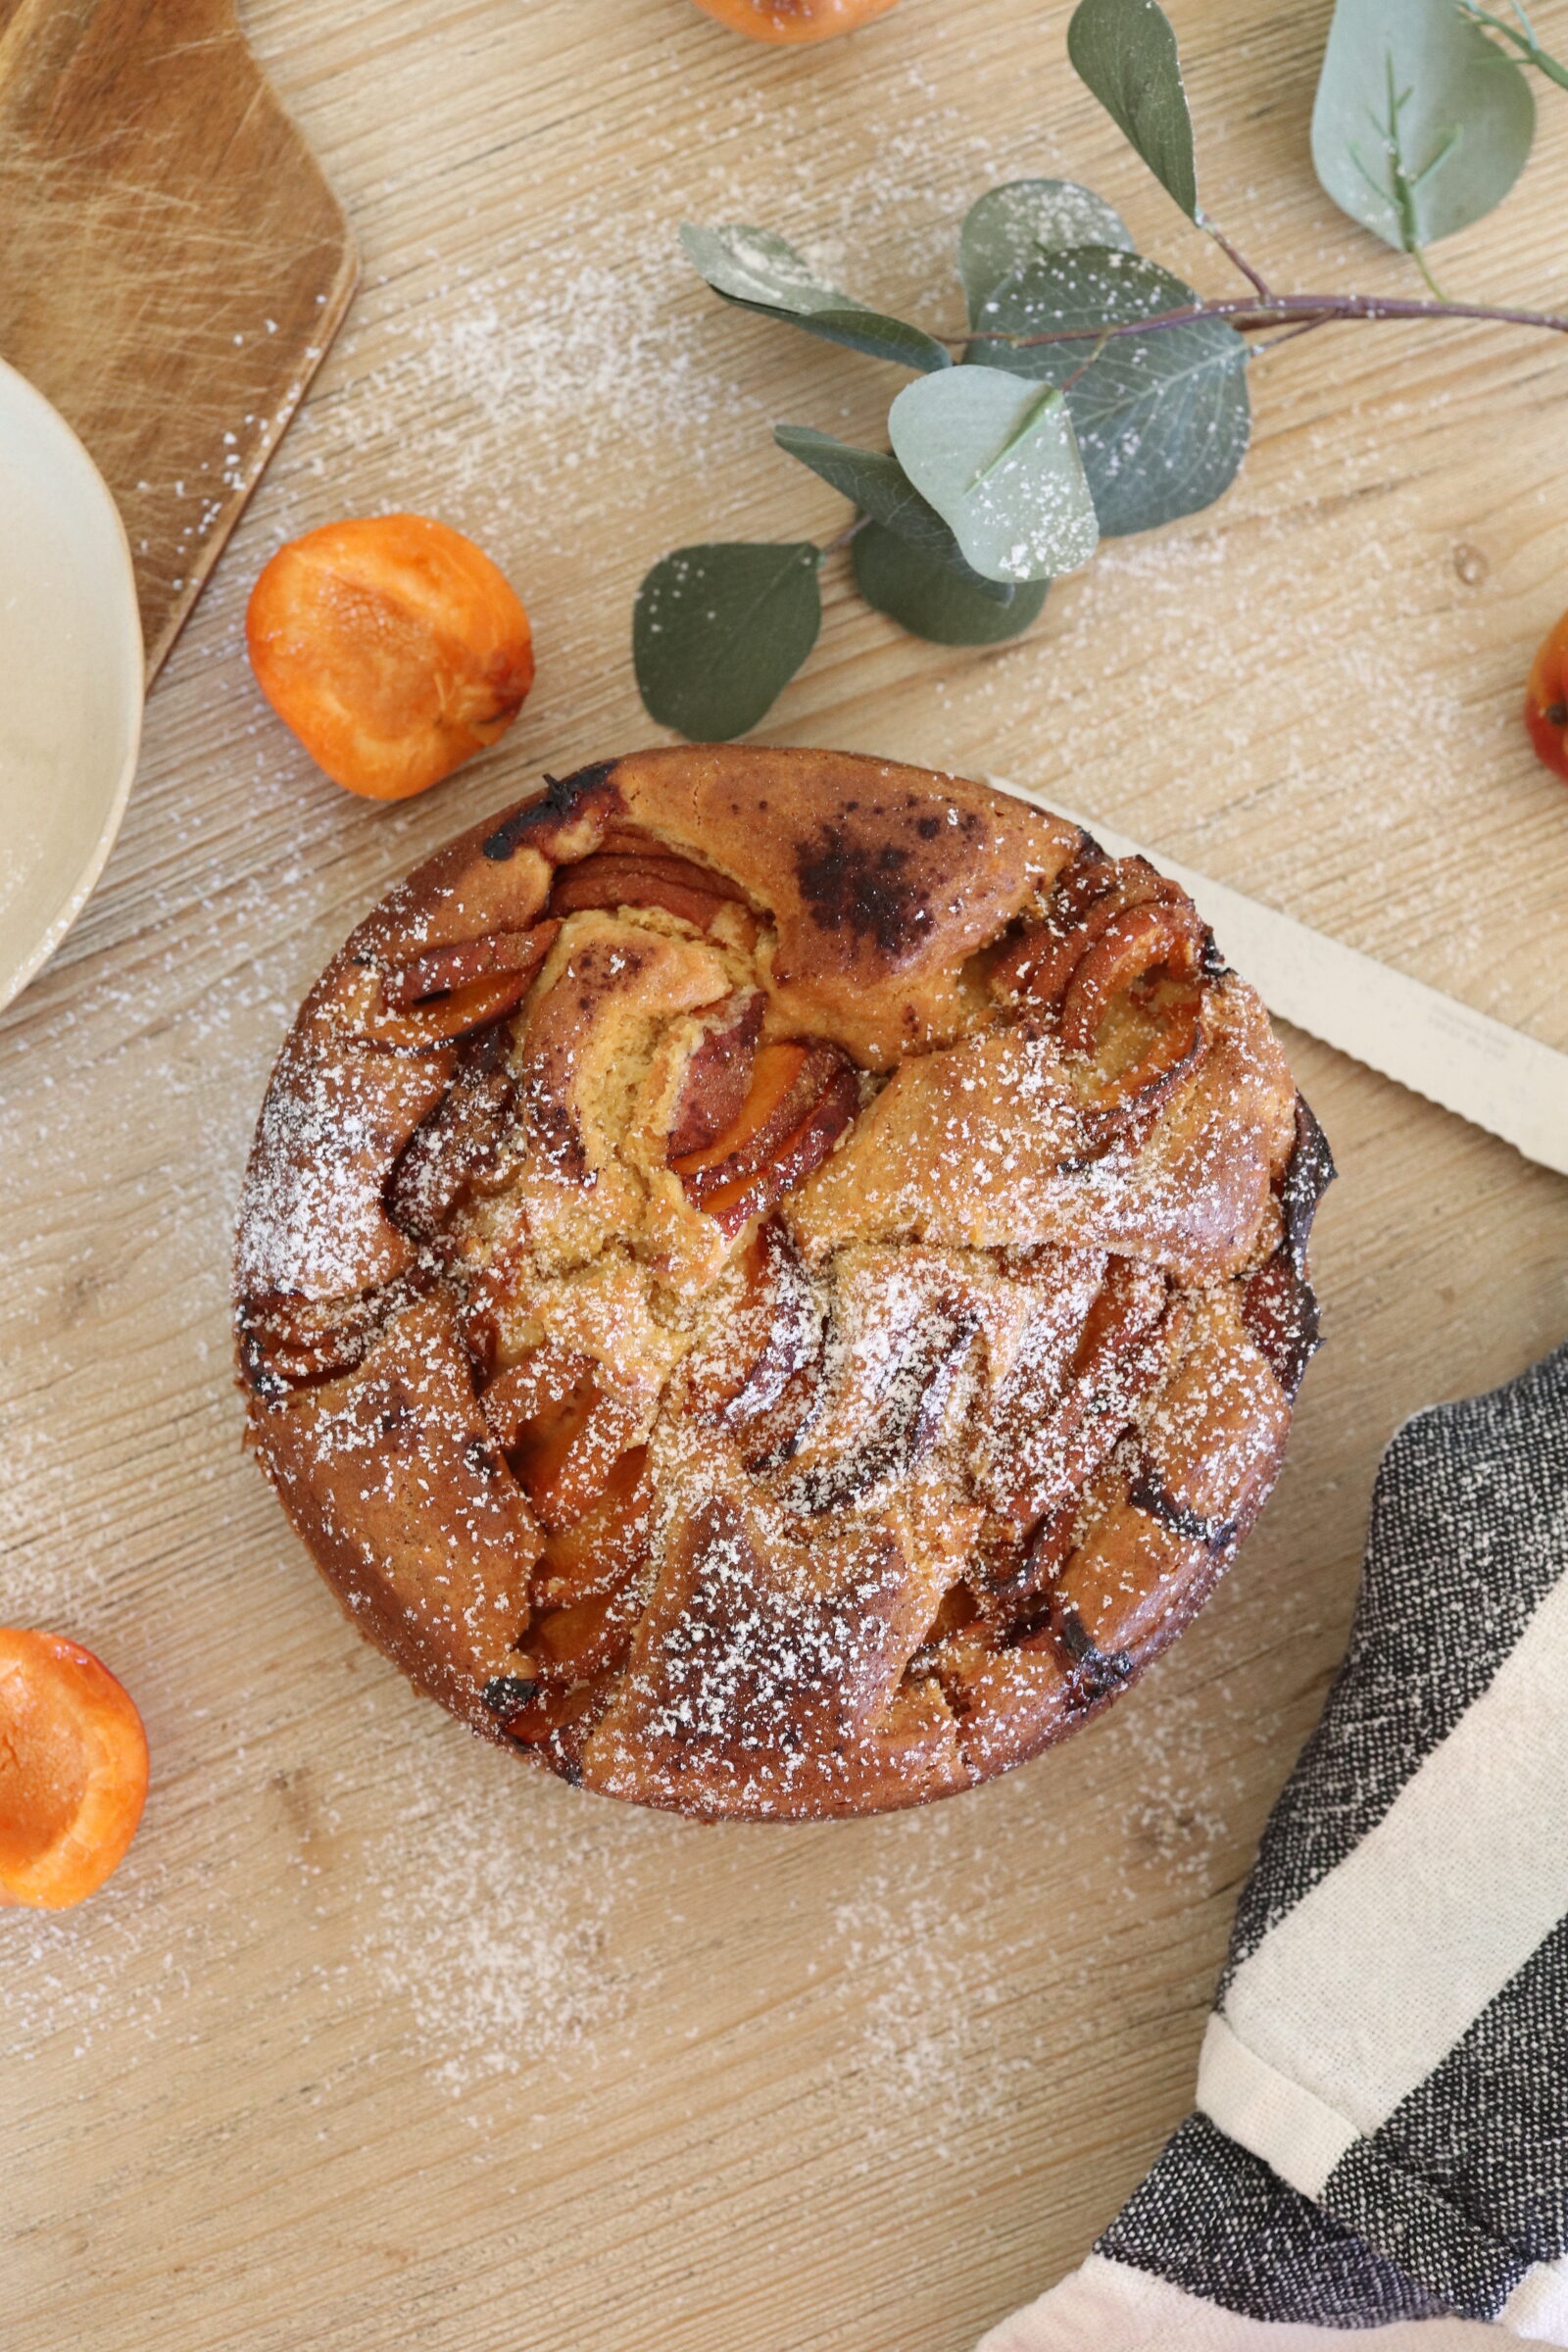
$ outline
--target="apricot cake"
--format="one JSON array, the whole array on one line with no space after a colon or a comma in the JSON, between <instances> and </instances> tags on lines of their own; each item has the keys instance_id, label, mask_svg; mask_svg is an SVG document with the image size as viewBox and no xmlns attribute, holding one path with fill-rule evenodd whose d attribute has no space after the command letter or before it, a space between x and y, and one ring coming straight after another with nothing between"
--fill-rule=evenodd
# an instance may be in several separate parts
<instances>
[{"instance_id":1,"label":"apricot cake","mask_svg":"<svg viewBox=\"0 0 1568 2352\"><path fill-rule=\"evenodd\" d=\"M399 885L353 934L301 1008L270 1081L248 1169L237 1242L237 1330L253 1445L292 1520L354 1620L413 1680L479 1732L602 1793L709 1818L812 1818L912 1806L1016 1765L1106 1705L1200 1605L1269 1493L1316 1326L1305 1246L1331 1162L1255 994L1223 964L1191 900L1140 859L1111 860L1076 826L970 782L833 753L702 747L650 752L585 768L460 839Z\"/></svg>"}]
</instances>

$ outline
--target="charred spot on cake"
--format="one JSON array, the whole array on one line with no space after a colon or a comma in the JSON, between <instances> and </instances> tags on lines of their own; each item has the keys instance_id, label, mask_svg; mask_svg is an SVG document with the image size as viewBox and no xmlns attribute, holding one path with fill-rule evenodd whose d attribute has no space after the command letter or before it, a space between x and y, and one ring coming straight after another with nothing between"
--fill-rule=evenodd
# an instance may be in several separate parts
<instances>
[{"instance_id":1,"label":"charred spot on cake","mask_svg":"<svg viewBox=\"0 0 1568 2352\"><path fill-rule=\"evenodd\" d=\"M493 862L507 862L534 831L570 817L584 799L611 780L619 762L614 760L588 764L562 779L545 774L545 792L506 818L481 844L482 856Z\"/></svg>"},{"instance_id":2,"label":"charred spot on cake","mask_svg":"<svg viewBox=\"0 0 1568 2352\"><path fill-rule=\"evenodd\" d=\"M1285 1244L1247 1284L1242 1298L1242 1324L1268 1364L1286 1396L1294 1401L1308 1364L1323 1343L1319 1307L1313 1288L1298 1270Z\"/></svg>"},{"instance_id":3,"label":"charred spot on cake","mask_svg":"<svg viewBox=\"0 0 1568 2352\"><path fill-rule=\"evenodd\" d=\"M912 853L895 842L858 840L847 827L828 823L811 842L796 845L795 871L807 909L819 928L831 934L848 930L858 940L870 939L886 956L907 954L935 925L928 887L906 871Z\"/></svg>"},{"instance_id":4,"label":"charred spot on cake","mask_svg":"<svg viewBox=\"0 0 1568 2352\"><path fill-rule=\"evenodd\" d=\"M1318 1205L1337 1172L1326 1135L1303 1098L1298 1093L1295 1107L1295 1142L1280 1190L1285 1221L1286 1245L1294 1270L1302 1280L1306 1279L1308 1239Z\"/></svg>"},{"instance_id":5,"label":"charred spot on cake","mask_svg":"<svg viewBox=\"0 0 1568 2352\"><path fill-rule=\"evenodd\" d=\"M504 1718L516 1714L531 1703L540 1689L538 1680L517 1676L497 1676L483 1685L482 1703L493 1713Z\"/></svg>"},{"instance_id":6,"label":"charred spot on cake","mask_svg":"<svg viewBox=\"0 0 1568 2352\"><path fill-rule=\"evenodd\" d=\"M1228 1548L1238 1532L1233 1518L1205 1516L1181 1503L1165 1487L1153 1465L1146 1458L1128 1490L1128 1501L1184 1541L1200 1544L1216 1556Z\"/></svg>"},{"instance_id":7,"label":"charred spot on cake","mask_svg":"<svg viewBox=\"0 0 1568 2352\"><path fill-rule=\"evenodd\" d=\"M607 993L614 985L637 977L648 965L649 950L617 939L612 944L592 940L573 955L566 968L566 976L585 984L586 993L579 996L580 1009L591 1010L599 996Z\"/></svg>"},{"instance_id":8,"label":"charred spot on cake","mask_svg":"<svg viewBox=\"0 0 1568 2352\"><path fill-rule=\"evenodd\" d=\"M1309 1361L1323 1344L1319 1303L1308 1277L1308 1243L1316 1209L1336 1171L1326 1135L1299 1093L1295 1102L1295 1135L1290 1157L1276 1189L1283 1216L1284 1236L1272 1256L1248 1280L1242 1296L1243 1326L1268 1363L1286 1396L1294 1401Z\"/></svg>"},{"instance_id":9,"label":"charred spot on cake","mask_svg":"<svg viewBox=\"0 0 1568 2352\"><path fill-rule=\"evenodd\" d=\"M1126 1649L1108 1653L1099 1649L1075 1610L1067 1606L1054 1611L1052 1631L1074 1671L1078 1686L1086 1698L1097 1701L1122 1688L1133 1676L1135 1661Z\"/></svg>"},{"instance_id":10,"label":"charred spot on cake","mask_svg":"<svg viewBox=\"0 0 1568 2352\"><path fill-rule=\"evenodd\" d=\"M504 1465L499 1450L487 1439L476 1435L466 1441L462 1448L464 1462L478 1476L489 1480L502 1475Z\"/></svg>"}]
</instances>

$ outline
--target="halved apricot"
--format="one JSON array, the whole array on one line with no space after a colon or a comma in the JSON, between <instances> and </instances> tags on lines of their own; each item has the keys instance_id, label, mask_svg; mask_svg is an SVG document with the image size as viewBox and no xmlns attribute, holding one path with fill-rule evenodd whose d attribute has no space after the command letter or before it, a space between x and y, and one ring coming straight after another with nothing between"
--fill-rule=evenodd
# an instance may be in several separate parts
<instances>
[{"instance_id":1,"label":"halved apricot","mask_svg":"<svg viewBox=\"0 0 1568 2352\"><path fill-rule=\"evenodd\" d=\"M351 792L382 801L410 797L439 780L511 726L535 674L530 626L522 605L501 571L465 536L430 517L401 514L327 524L284 545L264 567L252 592L245 624L250 659L264 695L324 771Z\"/></svg>"},{"instance_id":2,"label":"halved apricot","mask_svg":"<svg viewBox=\"0 0 1568 2352\"><path fill-rule=\"evenodd\" d=\"M122 1860L140 1821L148 1784L148 1748L141 1718L125 1690L92 1653L65 1638L37 1631L0 1628L0 1901L49 1909L70 1908L97 1889Z\"/></svg>"},{"instance_id":3,"label":"halved apricot","mask_svg":"<svg viewBox=\"0 0 1568 2352\"><path fill-rule=\"evenodd\" d=\"M428 1054L495 1021L521 1002L531 984L532 972L519 971L477 978L425 998L405 1012L388 1011L369 1004L360 1024L367 1041L407 1054Z\"/></svg>"},{"instance_id":4,"label":"halved apricot","mask_svg":"<svg viewBox=\"0 0 1568 2352\"><path fill-rule=\"evenodd\" d=\"M849 31L886 12L897 0L697 0L697 4L722 23L763 43L800 44L824 40Z\"/></svg>"},{"instance_id":5,"label":"halved apricot","mask_svg":"<svg viewBox=\"0 0 1568 2352\"><path fill-rule=\"evenodd\" d=\"M1060 1034L1064 1052L1092 1054L1101 1025L1114 997L1160 968L1186 979L1200 969L1201 929L1196 914L1189 909L1148 903L1125 911L1110 922L1080 959L1066 985L1061 1004Z\"/></svg>"},{"instance_id":6,"label":"halved apricot","mask_svg":"<svg viewBox=\"0 0 1568 2352\"><path fill-rule=\"evenodd\" d=\"M819 1088L812 1087L797 1104L795 1097L809 1056L809 1048L797 1042L763 1046L752 1061L748 1091L731 1122L706 1145L690 1152L672 1154L670 1164L682 1178L690 1195L699 1201L740 1173L749 1173L765 1160L774 1146L797 1125Z\"/></svg>"},{"instance_id":7,"label":"halved apricot","mask_svg":"<svg viewBox=\"0 0 1568 2352\"><path fill-rule=\"evenodd\" d=\"M821 1321L801 1257L786 1228L774 1217L760 1226L738 1263L743 1286L741 1298L717 1342L687 1358L688 1408L700 1418L738 1427L755 1420L774 1406L795 1375L807 1365L820 1344Z\"/></svg>"},{"instance_id":8,"label":"halved apricot","mask_svg":"<svg viewBox=\"0 0 1568 2352\"><path fill-rule=\"evenodd\" d=\"M1558 776L1568 780L1568 613L1564 614L1547 634L1538 650L1529 674L1525 713L1527 727L1538 758Z\"/></svg>"}]
</instances>

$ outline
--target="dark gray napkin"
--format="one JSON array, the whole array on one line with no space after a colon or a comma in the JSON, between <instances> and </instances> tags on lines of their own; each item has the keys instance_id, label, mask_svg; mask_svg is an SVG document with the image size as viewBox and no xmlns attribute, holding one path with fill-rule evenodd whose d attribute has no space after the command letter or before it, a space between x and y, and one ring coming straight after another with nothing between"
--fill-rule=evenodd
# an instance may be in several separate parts
<instances>
[{"instance_id":1,"label":"dark gray napkin","mask_svg":"<svg viewBox=\"0 0 1568 2352\"><path fill-rule=\"evenodd\" d=\"M1501 1390L1419 1414L1396 1435L1382 1461L1351 1645L1319 1723L1275 1808L1243 1899L1200 2067L1198 2106L1078 2273L988 2335L980 2352L1056 2352L1082 2343L1116 2352L1166 2344L1230 2352L1290 2352L1372 2330L1377 2346L1437 2352L1512 2335L1568 2347L1568 1346Z\"/></svg>"}]
</instances>

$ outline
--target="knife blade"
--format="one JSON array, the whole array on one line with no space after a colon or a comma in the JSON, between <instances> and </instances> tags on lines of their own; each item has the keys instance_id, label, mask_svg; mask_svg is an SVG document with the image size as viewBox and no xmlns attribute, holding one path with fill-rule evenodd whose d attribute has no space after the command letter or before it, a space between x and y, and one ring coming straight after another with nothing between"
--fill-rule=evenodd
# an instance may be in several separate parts
<instances>
[{"instance_id":1,"label":"knife blade","mask_svg":"<svg viewBox=\"0 0 1568 2352\"><path fill-rule=\"evenodd\" d=\"M1085 827L1113 857L1143 856L1185 888L1213 931L1221 954L1255 987L1271 1011L1389 1078L1509 1143L1527 1157L1560 1174L1568 1174L1568 1055L1155 851L1148 850L1117 830L1062 806L1060 801L992 774L987 780L996 788Z\"/></svg>"}]
</instances>

